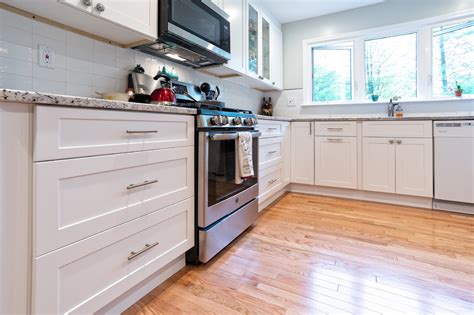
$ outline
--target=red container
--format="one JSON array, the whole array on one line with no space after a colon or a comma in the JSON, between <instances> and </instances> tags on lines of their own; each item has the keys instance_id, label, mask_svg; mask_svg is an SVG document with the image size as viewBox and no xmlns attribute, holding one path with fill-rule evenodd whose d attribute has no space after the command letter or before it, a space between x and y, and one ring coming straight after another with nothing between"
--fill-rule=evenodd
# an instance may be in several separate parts
<instances>
[{"instance_id":1,"label":"red container","mask_svg":"<svg viewBox=\"0 0 474 315\"><path fill-rule=\"evenodd\" d=\"M168 76L162 75L158 75L153 79L157 80L161 77L165 79L165 83L163 84L161 88L157 89L154 90L151 95L151 103L176 103L176 97L175 93L172 89L171 86L170 79Z\"/></svg>"}]
</instances>

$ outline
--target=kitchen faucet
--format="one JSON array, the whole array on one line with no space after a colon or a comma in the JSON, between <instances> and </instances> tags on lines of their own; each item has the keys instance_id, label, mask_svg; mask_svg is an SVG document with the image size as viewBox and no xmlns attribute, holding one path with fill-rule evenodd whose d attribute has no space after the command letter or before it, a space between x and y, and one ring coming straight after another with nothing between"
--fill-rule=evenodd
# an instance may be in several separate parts
<instances>
[{"instance_id":1,"label":"kitchen faucet","mask_svg":"<svg viewBox=\"0 0 474 315\"><path fill-rule=\"evenodd\" d=\"M395 106L399 105L398 101L397 103L393 103L393 99L390 99L390 101L388 105L388 117L392 118L394 117L395 107Z\"/></svg>"}]
</instances>

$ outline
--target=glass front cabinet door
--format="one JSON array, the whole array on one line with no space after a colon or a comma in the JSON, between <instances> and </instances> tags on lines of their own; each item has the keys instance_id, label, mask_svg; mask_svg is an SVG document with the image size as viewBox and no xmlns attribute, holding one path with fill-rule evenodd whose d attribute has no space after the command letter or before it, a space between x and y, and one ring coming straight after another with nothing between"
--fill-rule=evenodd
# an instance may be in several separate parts
<instances>
[{"instance_id":1,"label":"glass front cabinet door","mask_svg":"<svg viewBox=\"0 0 474 315\"><path fill-rule=\"evenodd\" d=\"M259 73L259 14L253 6L249 4L248 7L248 71L252 74L258 75Z\"/></svg>"}]
</instances>

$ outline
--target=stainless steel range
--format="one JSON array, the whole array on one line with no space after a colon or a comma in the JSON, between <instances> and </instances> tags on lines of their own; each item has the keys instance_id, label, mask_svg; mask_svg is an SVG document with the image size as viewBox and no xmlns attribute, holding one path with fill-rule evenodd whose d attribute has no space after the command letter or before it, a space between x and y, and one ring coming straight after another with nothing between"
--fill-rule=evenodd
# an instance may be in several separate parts
<instances>
[{"instance_id":1,"label":"stainless steel range","mask_svg":"<svg viewBox=\"0 0 474 315\"><path fill-rule=\"evenodd\" d=\"M196 246L187 253L187 258L189 263L207 262L231 242L254 222L258 213L258 204L257 200L258 192L258 138L260 134L256 129L257 119L251 112L204 104L200 105L196 122L197 166L197 217ZM254 175L248 178L236 180L237 160L236 140L242 131L250 132L252 136L252 151Z\"/></svg>"}]
</instances>

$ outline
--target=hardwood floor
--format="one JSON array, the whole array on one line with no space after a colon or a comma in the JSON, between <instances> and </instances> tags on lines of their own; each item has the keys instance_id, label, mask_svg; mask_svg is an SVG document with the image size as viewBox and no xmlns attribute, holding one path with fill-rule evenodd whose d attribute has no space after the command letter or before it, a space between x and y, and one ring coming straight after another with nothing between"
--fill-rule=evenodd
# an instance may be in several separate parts
<instances>
[{"instance_id":1,"label":"hardwood floor","mask_svg":"<svg viewBox=\"0 0 474 315\"><path fill-rule=\"evenodd\" d=\"M388 205L290 193L262 214L254 226L205 266L187 267L127 310L124 314L235 314L239 313L254 314L347 314L474 314L474 216Z\"/></svg>"}]
</instances>

